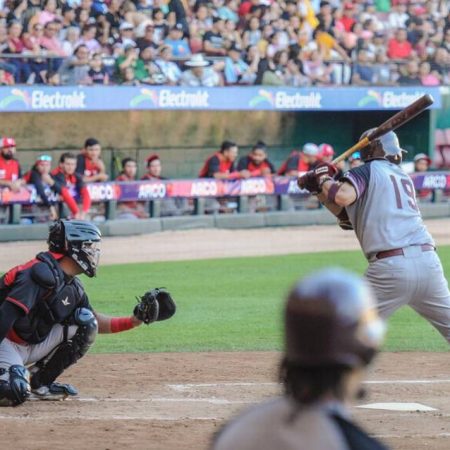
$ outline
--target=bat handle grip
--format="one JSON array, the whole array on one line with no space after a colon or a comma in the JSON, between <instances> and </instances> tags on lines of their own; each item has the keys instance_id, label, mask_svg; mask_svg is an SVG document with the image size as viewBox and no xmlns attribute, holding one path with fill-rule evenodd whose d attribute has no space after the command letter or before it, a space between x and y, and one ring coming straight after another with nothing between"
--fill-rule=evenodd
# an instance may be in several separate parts
<instances>
[{"instance_id":1,"label":"bat handle grip","mask_svg":"<svg viewBox=\"0 0 450 450\"><path fill-rule=\"evenodd\" d=\"M347 158L353 153L367 146L370 142L369 138L365 137L354 145L345 151L340 155L333 160L331 164L336 164L343 160Z\"/></svg>"}]
</instances>

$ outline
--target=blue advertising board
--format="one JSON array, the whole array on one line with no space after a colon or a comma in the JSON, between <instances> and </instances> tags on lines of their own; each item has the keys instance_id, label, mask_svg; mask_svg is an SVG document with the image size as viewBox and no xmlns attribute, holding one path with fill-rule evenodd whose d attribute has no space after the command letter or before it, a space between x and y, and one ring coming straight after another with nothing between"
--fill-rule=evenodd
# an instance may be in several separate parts
<instances>
[{"instance_id":1,"label":"blue advertising board","mask_svg":"<svg viewBox=\"0 0 450 450\"><path fill-rule=\"evenodd\" d=\"M439 88L415 87L356 87L288 88L260 86L209 88L197 88L162 86L102 86L96 87L78 86L49 87L36 85L28 86L0 87L0 112L41 112L96 111L157 110L228 110L309 111L348 111L371 110L400 110L424 94L431 94L435 101L431 108L438 110L441 106L441 96Z\"/></svg>"}]
</instances>

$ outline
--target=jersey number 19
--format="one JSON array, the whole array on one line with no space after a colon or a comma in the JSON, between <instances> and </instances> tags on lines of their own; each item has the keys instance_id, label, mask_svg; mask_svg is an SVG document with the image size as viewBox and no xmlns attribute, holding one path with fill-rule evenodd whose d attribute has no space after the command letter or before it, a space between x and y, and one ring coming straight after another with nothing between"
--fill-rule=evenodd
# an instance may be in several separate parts
<instances>
[{"instance_id":1,"label":"jersey number 19","mask_svg":"<svg viewBox=\"0 0 450 450\"><path fill-rule=\"evenodd\" d=\"M394 188L397 207L399 209L403 209L402 194L402 190L407 197L405 202L414 210L418 211L415 195L414 187L410 179L406 178L397 178L393 175L389 175ZM400 190L399 184L402 188Z\"/></svg>"}]
</instances>

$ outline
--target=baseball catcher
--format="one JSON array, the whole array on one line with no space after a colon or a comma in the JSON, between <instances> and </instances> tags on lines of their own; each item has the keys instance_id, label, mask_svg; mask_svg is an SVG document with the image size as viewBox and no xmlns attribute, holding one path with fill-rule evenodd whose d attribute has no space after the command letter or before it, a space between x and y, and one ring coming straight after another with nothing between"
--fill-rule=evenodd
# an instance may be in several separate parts
<instances>
[{"instance_id":1,"label":"baseball catcher","mask_svg":"<svg viewBox=\"0 0 450 450\"><path fill-rule=\"evenodd\" d=\"M101 234L96 225L85 221L58 220L51 225L48 239L49 251L39 253L34 259L11 269L0 278L0 406L17 406L29 399L48 400L60 400L78 393L74 386L55 381L65 370L85 355L93 343L97 333L118 333L140 325L168 319L175 313L176 307L171 295L164 289L152 289L139 298L130 317L111 317L94 310L77 275L84 273L89 277L95 277L99 259Z\"/></svg>"},{"instance_id":2,"label":"baseball catcher","mask_svg":"<svg viewBox=\"0 0 450 450\"><path fill-rule=\"evenodd\" d=\"M400 165L404 151L400 146L397 135L392 131L370 142L360 153L364 164L350 170L337 182L334 178L337 169L330 163L323 163L300 177L298 181L299 186L318 196L319 200L338 218L340 227L347 230L354 230L369 264L366 275L375 292L378 303L378 310L382 318L387 318L403 305L408 305L432 324L449 343L450 341L450 294L440 259L435 250L435 244L424 224L416 200L414 185L409 177L402 169ZM367 130L360 138L366 137L373 130Z\"/></svg>"}]
</instances>

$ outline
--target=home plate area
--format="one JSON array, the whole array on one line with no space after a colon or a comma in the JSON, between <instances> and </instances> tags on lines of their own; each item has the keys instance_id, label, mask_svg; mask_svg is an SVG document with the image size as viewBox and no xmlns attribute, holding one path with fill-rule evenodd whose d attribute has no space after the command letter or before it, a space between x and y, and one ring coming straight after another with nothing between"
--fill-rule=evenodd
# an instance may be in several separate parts
<instances>
[{"instance_id":1,"label":"home plate area","mask_svg":"<svg viewBox=\"0 0 450 450\"><path fill-rule=\"evenodd\" d=\"M114 450L127 448L149 450L207 449L213 434L232 416L252 404L280 393L281 387L277 381L277 370L280 354L275 352L212 352L208 353L184 353L89 355L68 371L60 381L73 383L80 391L79 398L56 402L30 402L19 408L0 408L0 436L1 448L11 448L49 450L65 448L72 450L93 448ZM419 449L448 450L450 446L450 378L448 372L448 353L385 353L380 356L364 385L368 395L351 409L358 422L395 449ZM412 376L412 367L416 373Z\"/></svg>"}]
</instances>

